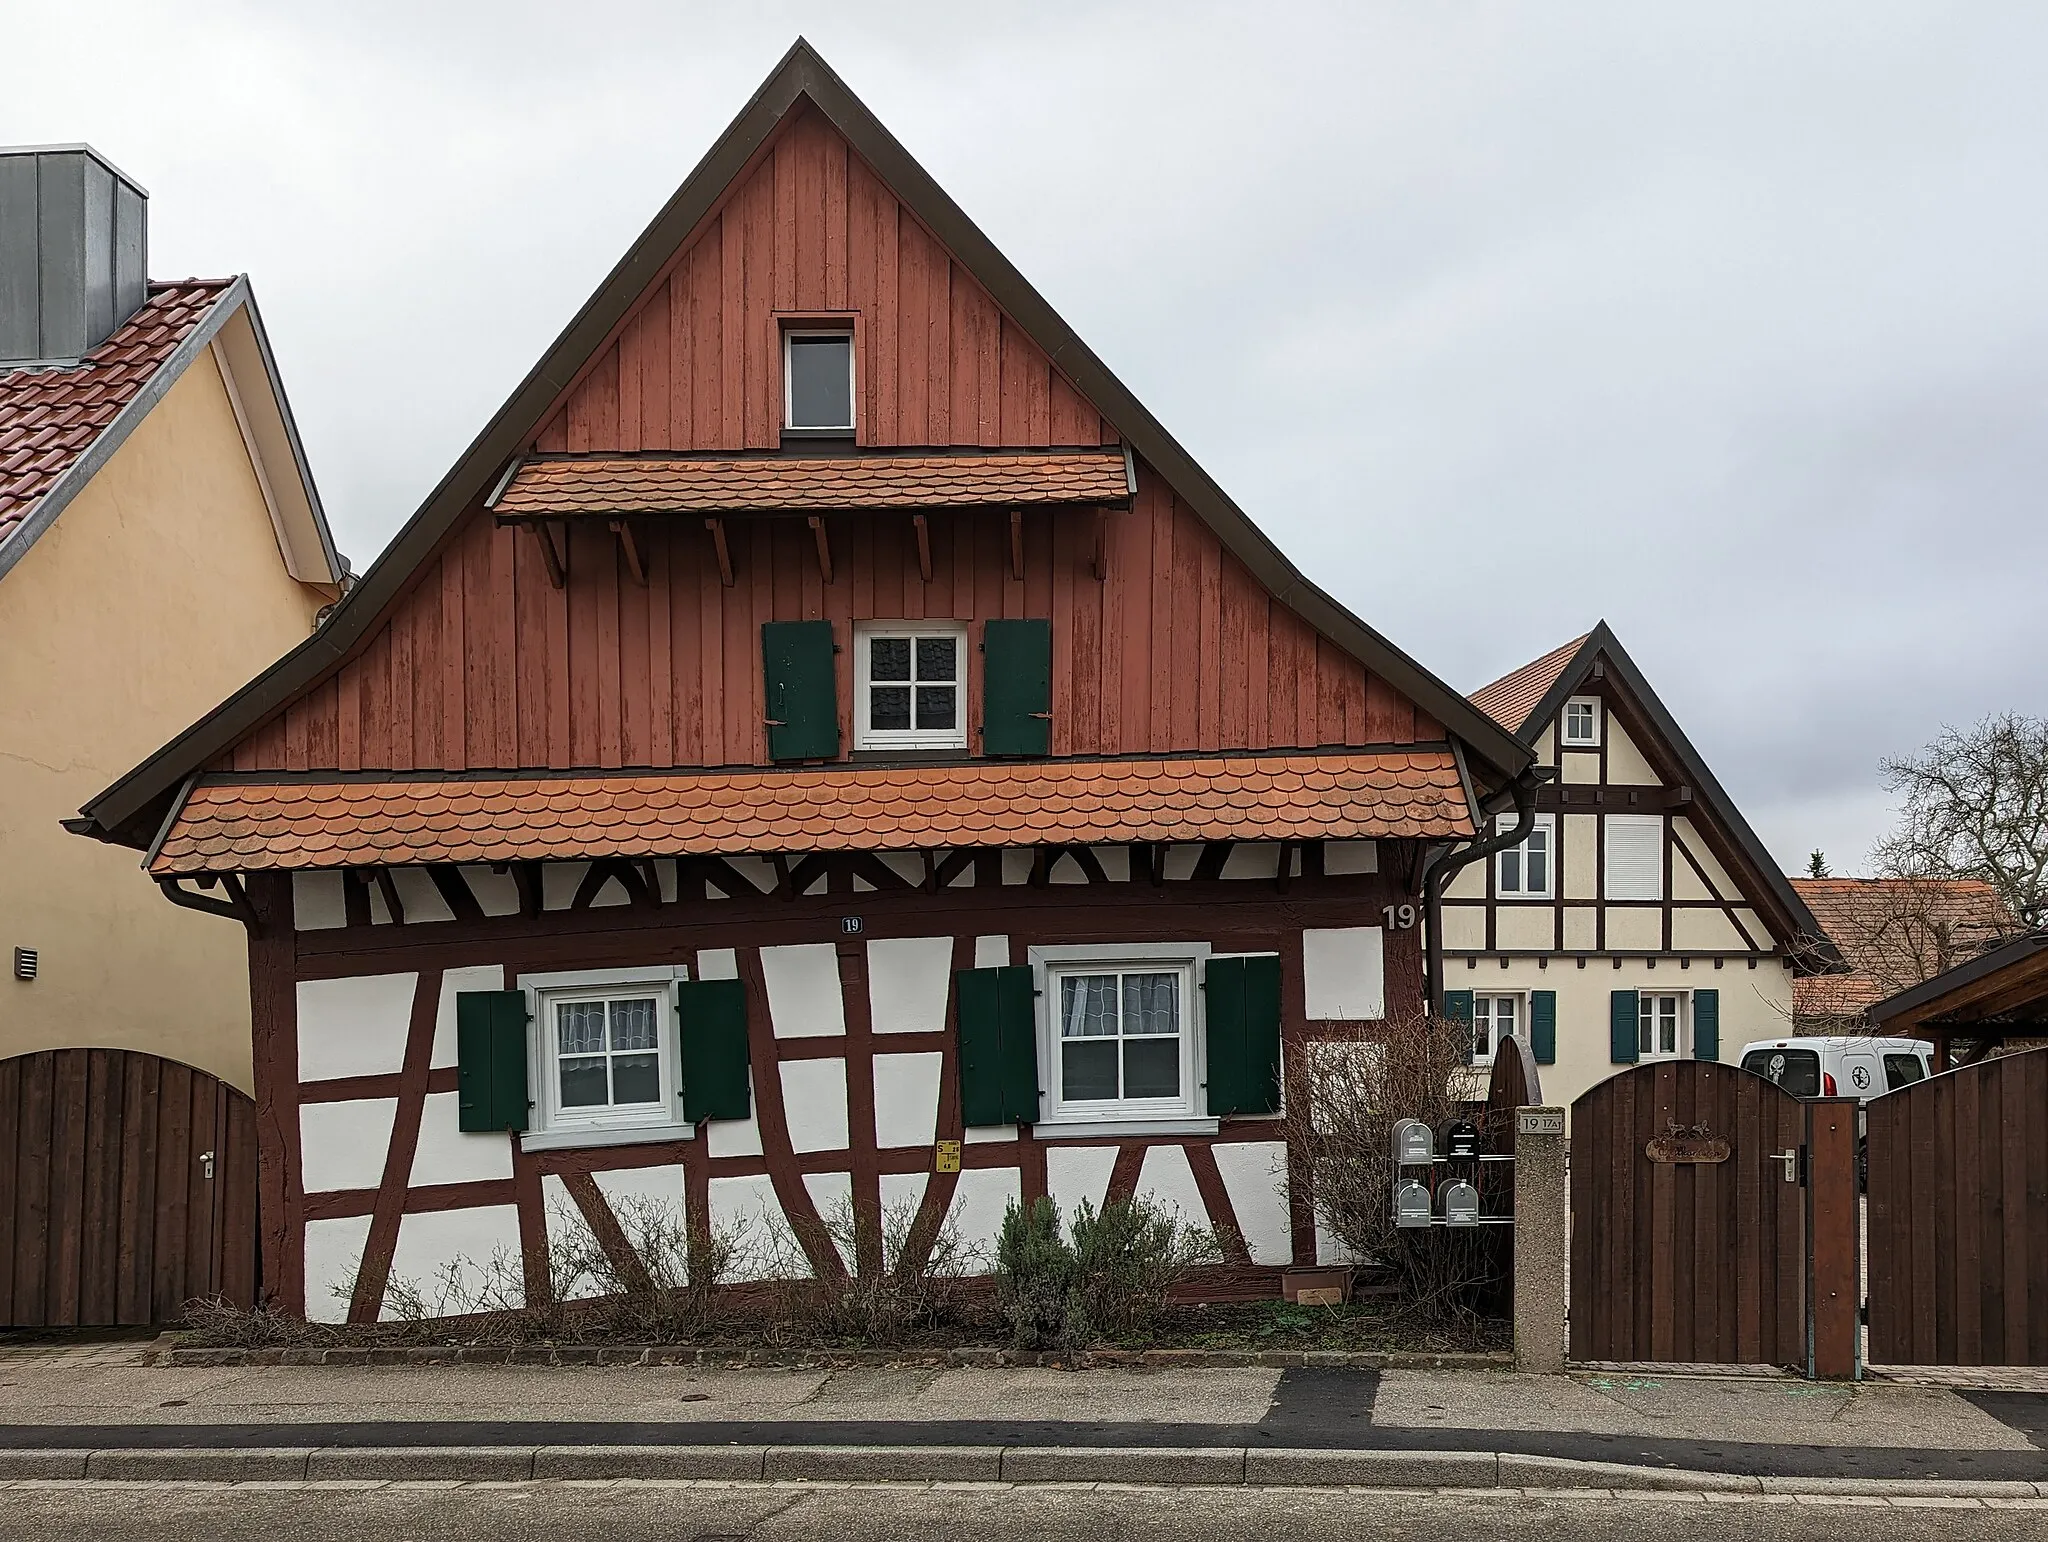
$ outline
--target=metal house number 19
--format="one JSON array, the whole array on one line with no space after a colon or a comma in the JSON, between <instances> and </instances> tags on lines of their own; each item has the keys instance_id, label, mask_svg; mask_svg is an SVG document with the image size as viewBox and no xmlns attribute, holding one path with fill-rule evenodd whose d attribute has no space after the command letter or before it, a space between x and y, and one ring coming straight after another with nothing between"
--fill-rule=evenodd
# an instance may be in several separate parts
<instances>
[{"instance_id":1,"label":"metal house number 19","mask_svg":"<svg viewBox=\"0 0 2048 1542\"><path fill-rule=\"evenodd\" d=\"M1405 903L1397 905L1388 905L1383 907L1386 930L1407 930L1413 928L1417 921L1417 911L1414 905Z\"/></svg>"}]
</instances>

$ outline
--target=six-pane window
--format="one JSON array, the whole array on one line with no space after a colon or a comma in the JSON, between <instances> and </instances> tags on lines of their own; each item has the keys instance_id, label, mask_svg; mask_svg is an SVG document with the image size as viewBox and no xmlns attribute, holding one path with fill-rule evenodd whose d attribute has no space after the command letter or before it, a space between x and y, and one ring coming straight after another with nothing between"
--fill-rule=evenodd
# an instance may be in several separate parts
<instances>
[{"instance_id":1,"label":"six-pane window","mask_svg":"<svg viewBox=\"0 0 2048 1542\"><path fill-rule=\"evenodd\" d=\"M1518 1031L1520 997L1514 995L1476 995L1474 999L1472 1037L1473 1063L1490 1064L1501 1039Z\"/></svg>"},{"instance_id":2,"label":"six-pane window","mask_svg":"<svg viewBox=\"0 0 2048 1542\"><path fill-rule=\"evenodd\" d=\"M1176 969L1057 973L1057 1027L1061 1099L1064 1104L1181 1098L1182 973Z\"/></svg>"},{"instance_id":3,"label":"six-pane window","mask_svg":"<svg viewBox=\"0 0 2048 1542\"><path fill-rule=\"evenodd\" d=\"M785 334L785 427L800 431L851 431L853 427L853 355L851 334L840 332L790 332Z\"/></svg>"},{"instance_id":4,"label":"six-pane window","mask_svg":"<svg viewBox=\"0 0 2048 1542\"><path fill-rule=\"evenodd\" d=\"M1682 1030L1682 996L1678 994L1662 994L1643 992L1638 995L1639 1037L1639 1054L1642 1059L1671 1058L1680 1054Z\"/></svg>"},{"instance_id":5,"label":"six-pane window","mask_svg":"<svg viewBox=\"0 0 2048 1542\"><path fill-rule=\"evenodd\" d=\"M1496 890L1501 897L1550 898L1552 893L1553 845L1554 824L1550 815L1539 816L1523 843L1499 852L1496 859ZM1514 816L1503 816L1498 827L1504 830L1513 829Z\"/></svg>"},{"instance_id":6,"label":"six-pane window","mask_svg":"<svg viewBox=\"0 0 2048 1542\"><path fill-rule=\"evenodd\" d=\"M1582 747L1597 747L1599 743L1599 702L1593 698L1575 698L1567 701L1563 714L1562 743L1567 746Z\"/></svg>"},{"instance_id":7,"label":"six-pane window","mask_svg":"<svg viewBox=\"0 0 2048 1542\"><path fill-rule=\"evenodd\" d=\"M961 628L907 624L863 628L859 637L857 748L964 748L967 742L963 702L965 641Z\"/></svg>"},{"instance_id":8,"label":"six-pane window","mask_svg":"<svg viewBox=\"0 0 2048 1542\"><path fill-rule=\"evenodd\" d=\"M662 1103L659 1039L660 1007L655 997L635 997L554 1001L554 1061L556 1106L565 1116L588 1116L614 1110L643 1111Z\"/></svg>"}]
</instances>

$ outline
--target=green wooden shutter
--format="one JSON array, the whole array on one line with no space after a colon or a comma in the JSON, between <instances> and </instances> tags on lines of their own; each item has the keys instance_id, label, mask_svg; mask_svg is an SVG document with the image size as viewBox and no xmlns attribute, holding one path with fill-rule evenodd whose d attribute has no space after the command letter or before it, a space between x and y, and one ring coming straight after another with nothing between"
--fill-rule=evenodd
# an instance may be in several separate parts
<instances>
[{"instance_id":1,"label":"green wooden shutter","mask_svg":"<svg viewBox=\"0 0 2048 1542\"><path fill-rule=\"evenodd\" d=\"M837 757L840 743L836 697L836 670L832 623L823 621L764 622L762 632L769 757L773 760L828 759Z\"/></svg>"},{"instance_id":2,"label":"green wooden shutter","mask_svg":"<svg viewBox=\"0 0 2048 1542\"><path fill-rule=\"evenodd\" d=\"M1277 955L1209 959L1203 971L1206 1028L1207 1108L1212 1116L1277 1113L1281 1106L1280 1069L1280 961Z\"/></svg>"},{"instance_id":3,"label":"green wooden shutter","mask_svg":"<svg viewBox=\"0 0 2048 1542\"><path fill-rule=\"evenodd\" d=\"M1006 966L956 972L961 1094L964 1123L970 1127L1036 1121L1039 1110L1033 975L1028 966Z\"/></svg>"},{"instance_id":4,"label":"green wooden shutter","mask_svg":"<svg viewBox=\"0 0 2048 1542\"><path fill-rule=\"evenodd\" d=\"M1049 754L1051 734L1051 623L1045 619L989 620L983 627L983 691L982 714L983 752L990 755L1039 756Z\"/></svg>"},{"instance_id":5,"label":"green wooden shutter","mask_svg":"<svg viewBox=\"0 0 2048 1542\"><path fill-rule=\"evenodd\" d=\"M523 991L457 992L458 1108L459 1130L466 1132L522 1131L528 1128L528 1009Z\"/></svg>"},{"instance_id":6,"label":"green wooden shutter","mask_svg":"<svg viewBox=\"0 0 2048 1542\"><path fill-rule=\"evenodd\" d=\"M737 979L681 981L677 987L681 1087L685 1122L695 1124L706 1119L746 1119L751 1111L745 984Z\"/></svg>"},{"instance_id":7,"label":"green wooden shutter","mask_svg":"<svg viewBox=\"0 0 2048 1542\"><path fill-rule=\"evenodd\" d=\"M1719 1060L1718 989L1699 989L1692 994L1694 1058L1701 1060Z\"/></svg>"},{"instance_id":8,"label":"green wooden shutter","mask_svg":"<svg viewBox=\"0 0 2048 1542\"><path fill-rule=\"evenodd\" d=\"M1462 1026L1461 1059L1464 1064L1471 1064L1473 1060L1472 1029L1474 1017L1474 992L1470 990L1453 990L1444 992L1442 1014L1446 1020Z\"/></svg>"},{"instance_id":9,"label":"green wooden shutter","mask_svg":"<svg viewBox=\"0 0 2048 1542\"><path fill-rule=\"evenodd\" d=\"M1552 990L1531 991L1530 1006L1530 1043L1534 1059L1539 1064L1554 1064L1556 1057L1556 992Z\"/></svg>"},{"instance_id":10,"label":"green wooden shutter","mask_svg":"<svg viewBox=\"0 0 2048 1542\"><path fill-rule=\"evenodd\" d=\"M1617 1064L1636 1063L1639 1058L1639 1008L1637 991L1631 990L1616 990L1611 993L1610 1016L1611 1062Z\"/></svg>"}]
</instances>

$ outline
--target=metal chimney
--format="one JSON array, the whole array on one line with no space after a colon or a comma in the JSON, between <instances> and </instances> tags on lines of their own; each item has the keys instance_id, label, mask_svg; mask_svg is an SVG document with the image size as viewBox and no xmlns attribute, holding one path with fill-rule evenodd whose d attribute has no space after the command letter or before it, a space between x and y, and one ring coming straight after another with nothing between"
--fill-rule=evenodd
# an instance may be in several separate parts
<instances>
[{"instance_id":1,"label":"metal chimney","mask_svg":"<svg viewBox=\"0 0 2048 1542\"><path fill-rule=\"evenodd\" d=\"M102 343L145 302L147 291L147 192L89 147L83 144L0 148L0 367L74 364Z\"/></svg>"}]
</instances>

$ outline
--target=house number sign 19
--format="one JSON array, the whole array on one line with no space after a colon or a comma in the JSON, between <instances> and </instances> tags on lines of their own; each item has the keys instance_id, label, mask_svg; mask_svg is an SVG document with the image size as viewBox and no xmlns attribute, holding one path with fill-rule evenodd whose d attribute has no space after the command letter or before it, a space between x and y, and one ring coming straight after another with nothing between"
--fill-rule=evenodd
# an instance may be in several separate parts
<instances>
[{"instance_id":1,"label":"house number sign 19","mask_svg":"<svg viewBox=\"0 0 2048 1542\"><path fill-rule=\"evenodd\" d=\"M1397 905L1389 905L1382 907L1386 930L1404 931L1411 929L1416 925L1418 917L1417 907L1412 904L1405 903Z\"/></svg>"}]
</instances>

